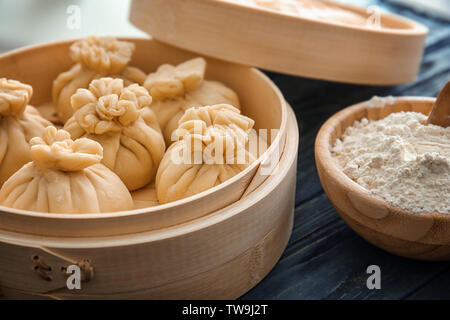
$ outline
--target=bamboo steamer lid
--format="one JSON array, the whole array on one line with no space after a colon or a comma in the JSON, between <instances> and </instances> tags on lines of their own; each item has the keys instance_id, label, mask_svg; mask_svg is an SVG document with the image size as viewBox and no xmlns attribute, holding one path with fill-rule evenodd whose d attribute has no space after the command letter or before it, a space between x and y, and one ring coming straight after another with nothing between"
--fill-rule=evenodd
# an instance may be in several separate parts
<instances>
[{"instance_id":1,"label":"bamboo steamer lid","mask_svg":"<svg viewBox=\"0 0 450 320\"><path fill-rule=\"evenodd\" d=\"M368 9L331 2L327 0L284 0L280 2L265 0L133 0L130 12L130 20L136 26L158 40L174 46L227 61L254 66L273 71L311 78L350 83L374 85L394 85L413 81L417 75L422 57L427 28L413 21L396 15L384 13L373 7ZM266 5L248 4L252 2L262 3ZM281 8L283 2L289 3Z\"/></svg>"}]
</instances>

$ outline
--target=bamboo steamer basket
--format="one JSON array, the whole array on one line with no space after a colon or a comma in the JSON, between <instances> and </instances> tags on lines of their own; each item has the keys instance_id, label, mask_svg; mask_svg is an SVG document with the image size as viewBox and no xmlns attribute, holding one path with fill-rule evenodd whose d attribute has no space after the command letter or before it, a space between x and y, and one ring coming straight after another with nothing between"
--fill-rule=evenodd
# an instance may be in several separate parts
<instances>
[{"instance_id":1,"label":"bamboo steamer basket","mask_svg":"<svg viewBox=\"0 0 450 320\"><path fill-rule=\"evenodd\" d=\"M43 236L78 237L105 236L128 234L158 229L192 220L230 205L249 193L266 179L271 165L277 163L285 145L288 107L277 87L262 73L255 69L225 62L216 59L206 58L208 64L206 78L221 81L236 91L241 100L242 112L255 120L257 129L274 129L279 131L268 137L270 146L260 157L245 170L220 185L188 198L166 204L124 212L93 214L54 214L30 212L0 206L0 229ZM44 112L48 114L48 102L50 98L52 81L59 73L69 69L72 64L68 52L71 41L64 41L27 48L4 55L0 59L1 76L21 81L33 85L34 93L31 104L36 106L43 105ZM147 73L153 71L163 63L176 64L199 55L168 46L153 40L145 39L124 39L135 43L136 49L132 59L132 65L140 68Z\"/></svg>"},{"instance_id":2,"label":"bamboo steamer basket","mask_svg":"<svg viewBox=\"0 0 450 320\"><path fill-rule=\"evenodd\" d=\"M391 205L381 198L375 196L344 174L332 157L331 148L337 138L343 134L346 128L352 125L356 120L360 120L365 117L371 120L379 120L394 112L407 111L413 111L428 115L436 99L424 97L402 97L389 99L378 107L372 106L370 102L363 102L344 109L331 117L321 128L316 139L315 150L316 164L321 182L326 193L336 210L345 222L358 234L373 244L385 250L400 256L424 260L450 260L450 215L436 213L414 213Z\"/></svg>"},{"instance_id":3,"label":"bamboo steamer basket","mask_svg":"<svg viewBox=\"0 0 450 320\"><path fill-rule=\"evenodd\" d=\"M395 15L382 12L373 7L363 8L322 0L318 3L329 6L326 10L309 12L310 16L291 14L269 9L262 6L251 6L244 4L242 0L133 0L130 15L131 22L155 38L168 44L228 61L254 66L273 71L312 78L343 82L376 85L392 85L413 81L417 75L422 57L427 28L411 20ZM339 17L346 14L351 16L346 20ZM297 0L312 4L312 0ZM379 27L370 27L368 23L376 26L379 21Z\"/></svg>"},{"instance_id":4,"label":"bamboo steamer basket","mask_svg":"<svg viewBox=\"0 0 450 320\"><path fill-rule=\"evenodd\" d=\"M136 298L167 299L180 298L187 299L236 298L258 283L270 270L279 258L289 238L292 226L296 176L296 161L298 146L298 130L295 116L274 84L265 76L255 69L206 57L208 65L206 78L221 81L236 91L240 97L243 113L255 119L258 128L279 130L270 137L270 146L251 167L217 187L192 197L168 204L123 212L98 214L64 215L39 213L0 207L0 292L7 298L67 299ZM48 115L52 81L58 74L72 66L67 52L72 41L63 41L27 48L9 53L0 57L1 76L19 80L32 85L35 92L31 103ZM178 63L198 55L166 45L150 39L124 39L137 44L131 64L148 72L155 70L162 63ZM82 266L83 277L82 290L76 292L66 289L67 276L62 269L73 263ZM277 165L270 175L263 171L275 158Z\"/></svg>"},{"instance_id":5,"label":"bamboo steamer basket","mask_svg":"<svg viewBox=\"0 0 450 320\"><path fill-rule=\"evenodd\" d=\"M288 241L292 228L295 192L298 142L298 129L293 111L289 111L288 131L285 149L275 172L246 197L220 210L186 223L147 232L105 237L46 237L0 230L0 281L2 294L7 298L67 299L235 299L253 287L270 271L281 255ZM78 264L83 261L88 261L93 270L83 269L88 280L82 283L82 290L67 290L66 285L67 277L60 269L72 264ZM45 280L35 271L37 259L52 269L46 273L52 280Z\"/></svg>"}]
</instances>

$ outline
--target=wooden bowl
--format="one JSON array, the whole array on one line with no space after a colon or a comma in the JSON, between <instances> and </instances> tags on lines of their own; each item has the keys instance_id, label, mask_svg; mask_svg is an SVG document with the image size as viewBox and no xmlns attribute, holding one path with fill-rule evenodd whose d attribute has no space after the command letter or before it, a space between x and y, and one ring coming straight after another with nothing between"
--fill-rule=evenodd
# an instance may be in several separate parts
<instances>
[{"instance_id":1,"label":"wooden bowl","mask_svg":"<svg viewBox=\"0 0 450 320\"><path fill-rule=\"evenodd\" d=\"M245 170L218 186L188 198L162 205L123 212L92 214L52 214L13 209L0 206L0 229L29 234L47 236L85 237L120 235L148 231L186 222L223 208L237 201L254 189L267 178L267 174L261 174L261 168L266 167L270 160L279 159L285 144L288 107L277 87L262 73L255 69L226 62L215 59L207 58L208 64L206 78L221 81L236 91L240 98L243 113L256 121L256 129L278 129L278 133L269 139L271 145L258 159ZM34 93L31 104L36 106L47 105L51 98L52 81L62 72L69 69L73 64L69 56L69 47L72 41L63 41L26 48L0 56L0 76L18 80L33 85ZM155 70L162 63L176 64L196 56L192 53L171 47L150 39L123 39L135 43L136 47L131 63L148 73Z\"/></svg>"},{"instance_id":2,"label":"wooden bowl","mask_svg":"<svg viewBox=\"0 0 450 320\"><path fill-rule=\"evenodd\" d=\"M321 128L316 139L315 148L316 164L321 182L328 197L338 213L354 231L373 244L385 250L398 255L416 259L431 260L450 260L450 215L435 213L414 213L392 206L379 197L375 196L344 174L332 157L331 148L335 142L354 121L366 118L373 120L381 119L394 112L405 111L414 111L428 115L436 99L421 97L404 97L395 99L390 104L388 98L385 106L375 107L366 102L359 103L343 110L331 117Z\"/></svg>"},{"instance_id":3,"label":"wooden bowl","mask_svg":"<svg viewBox=\"0 0 450 320\"><path fill-rule=\"evenodd\" d=\"M184 224L146 232L115 236L82 238L70 237L39 236L0 230L0 290L6 298L91 299L235 299L254 286L270 271L281 255L288 241L292 229L297 165L298 129L293 111L289 111L286 146L275 173L244 198L222 209ZM60 269L87 259L93 268L93 278L82 283L82 290L67 290L66 285L67 277ZM46 281L35 270L37 258L52 269L45 272L51 279Z\"/></svg>"},{"instance_id":4,"label":"wooden bowl","mask_svg":"<svg viewBox=\"0 0 450 320\"><path fill-rule=\"evenodd\" d=\"M376 21L379 13L381 28L375 28L360 24L345 23L333 20L333 16L321 19L301 17L259 7L246 6L235 1L207 0L133 0L130 12L130 19L132 23L155 38L171 45L240 64L255 66L274 71L313 78L344 82L377 85L399 84L414 80L418 72L423 51L427 28L422 25L399 16L382 12L371 12L364 8L322 1L332 7L354 15L365 21Z\"/></svg>"}]
</instances>

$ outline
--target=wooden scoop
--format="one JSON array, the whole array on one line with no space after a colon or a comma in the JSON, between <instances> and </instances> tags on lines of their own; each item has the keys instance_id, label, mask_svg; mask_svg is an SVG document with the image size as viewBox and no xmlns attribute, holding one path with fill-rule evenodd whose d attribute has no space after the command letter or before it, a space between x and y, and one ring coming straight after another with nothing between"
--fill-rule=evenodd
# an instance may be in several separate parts
<instances>
[{"instance_id":1,"label":"wooden scoop","mask_svg":"<svg viewBox=\"0 0 450 320\"><path fill-rule=\"evenodd\" d=\"M440 92L427 120L426 124L432 124L441 126L445 128L450 126L450 81L446 83L446 84Z\"/></svg>"}]
</instances>

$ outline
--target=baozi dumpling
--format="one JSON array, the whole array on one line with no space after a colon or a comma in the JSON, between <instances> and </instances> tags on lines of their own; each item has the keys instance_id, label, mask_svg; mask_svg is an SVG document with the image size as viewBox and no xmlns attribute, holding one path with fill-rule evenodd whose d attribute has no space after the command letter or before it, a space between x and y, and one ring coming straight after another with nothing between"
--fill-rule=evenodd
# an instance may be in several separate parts
<instances>
[{"instance_id":1,"label":"baozi dumpling","mask_svg":"<svg viewBox=\"0 0 450 320\"><path fill-rule=\"evenodd\" d=\"M146 89L136 84L125 87L122 79L102 78L91 82L88 89L79 89L71 98L71 102L74 112L73 116L66 122L64 129L68 131L74 139L84 137L95 140L103 146L103 158L102 163L115 172L122 180L129 190L136 190L150 183L155 176L156 171L165 151L165 144L155 115L149 106L153 100Z\"/></svg>"},{"instance_id":2,"label":"baozi dumpling","mask_svg":"<svg viewBox=\"0 0 450 320\"><path fill-rule=\"evenodd\" d=\"M144 85L153 97L153 102L150 108L155 112L164 135L166 145L171 145L171 133L177 128L179 119L183 116L185 110L194 106L202 106L223 103L228 103L239 108L239 98L235 92L220 82L203 80L206 68L206 61L202 58L196 58L187 61L176 66L165 64L160 66L155 73L149 74Z\"/></svg>"},{"instance_id":3,"label":"baozi dumpling","mask_svg":"<svg viewBox=\"0 0 450 320\"><path fill-rule=\"evenodd\" d=\"M92 36L87 38L76 41L70 46L70 55L72 59L76 64L69 70L60 74L53 83L52 94L53 102L60 120L64 122L72 116L73 112L70 102L71 96L75 93L78 88L87 88L89 84L92 80L107 76L116 78L120 78L125 81L125 85L129 85L135 83L142 85L146 78L146 74L139 69L128 65L135 47L133 43L124 41L120 41L112 37L96 37Z\"/></svg>"},{"instance_id":4,"label":"baozi dumpling","mask_svg":"<svg viewBox=\"0 0 450 320\"><path fill-rule=\"evenodd\" d=\"M0 190L0 203L8 207L33 211L55 213L95 213L128 210L133 208L133 201L130 193L118 176L100 162L102 158L102 148L100 144L87 138L83 138L73 141L68 132L48 126L42 137L36 137L30 140L32 161L26 164L6 181Z\"/></svg>"},{"instance_id":5,"label":"baozi dumpling","mask_svg":"<svg viewBox=\"0 0 450 320\"><path fill-rule=\"evenodd\" d=\"M155 186L159 203L165 203L181 199L199 193L215 186L229 179L245 169L256 159L248 150L247 145L249 134L254 124L253 120L240 114L240 110L228 105L219 106L204 107L188 109L180 121L179 127L175 131L173 135L180 139L169 147L162 160L157 173Z\"/></svg>"},{"instance_id":6,"label":"baozi dumpling","mask_svg":"<svg viewBox=\"0 0 450 320\"><path fill-rule=\"evenodd\" d=\"M30 153L29 140L36 136L41 136L47 126L52 124L42 117L36 109L28 104L33 94L33 90L31 86L14 80L9 80L5 78L0 78L0 186L15 172L25 164L31 160Z\"/></svg>"}]
</instances>

